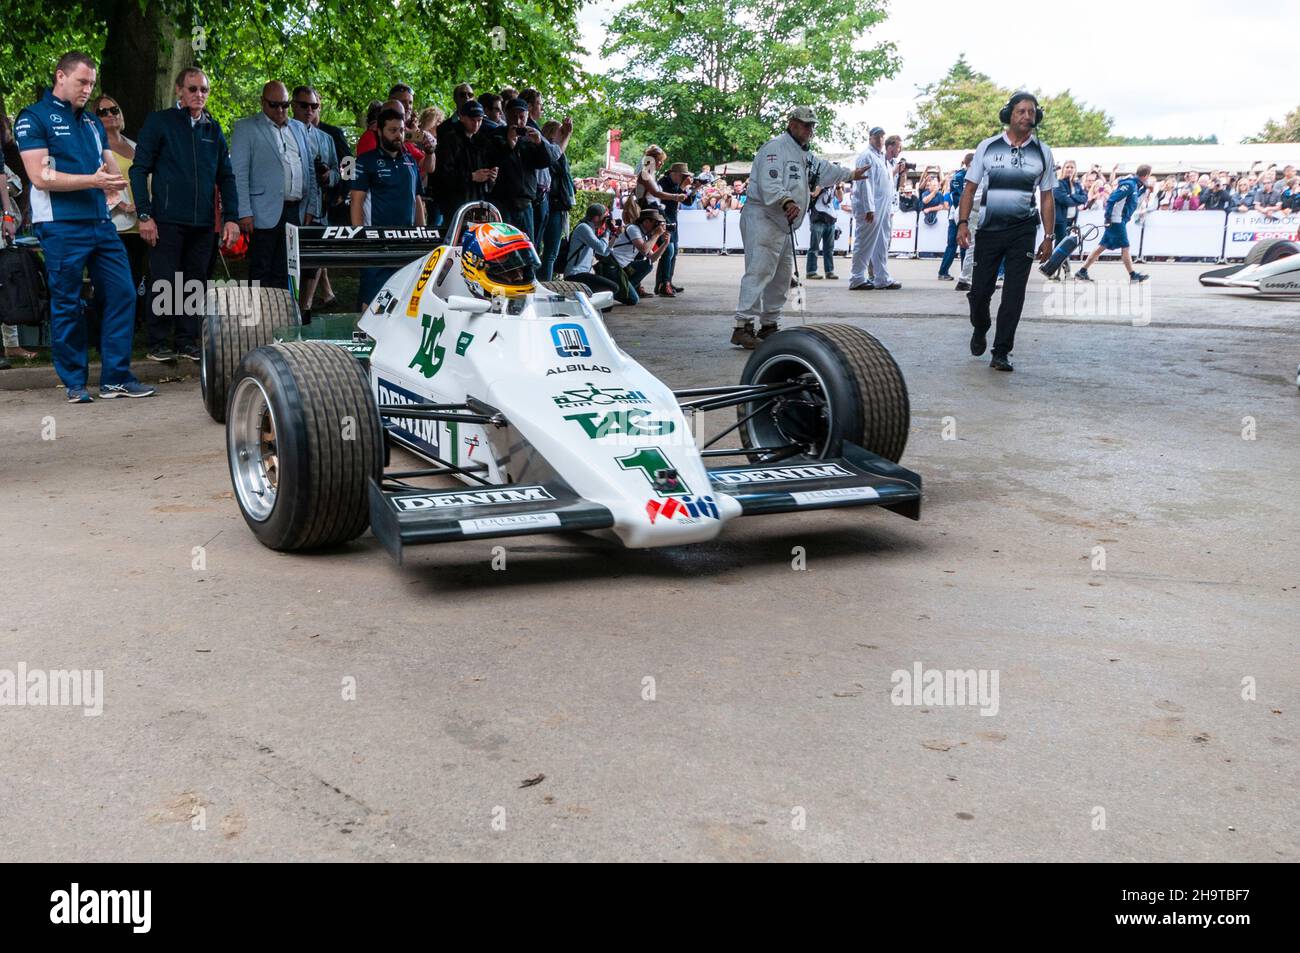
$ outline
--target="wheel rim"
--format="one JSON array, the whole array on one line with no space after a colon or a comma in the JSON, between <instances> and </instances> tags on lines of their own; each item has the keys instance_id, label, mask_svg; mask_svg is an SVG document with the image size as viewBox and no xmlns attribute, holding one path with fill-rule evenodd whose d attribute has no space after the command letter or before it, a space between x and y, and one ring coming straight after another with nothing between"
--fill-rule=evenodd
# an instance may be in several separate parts
<instances>
[{"instance_id":1,"label":"wheel rim","mask_svg":"<svg viewBox=\"0 0 1300 953\"><path fill-rule=\"evenodd\" d=\"M259 381L245 376L239 383L232 398L228 420L228 447L235 490L242 508L249 517L259 522L265 521L274 509L277 496L280 471L277 424L268 397Z\"/></svg>"},{"instance_id":2,"label":"wheel rim","mask_svg":"<svg viewBox=\"0 0 1300 953\"><path fill-rule=\"evenodd\" d=\"M794 443L804 446L809 455L819 458L828 457L834 426L834 411L826 397L827 391L823 377L808 363L795 355L785 354L771 357L758 366L749 384L767 384L802 381L807 385L803 389L770 399L770 406L763 407L764 401L760 399L740 407L741 417L759 408L763 408L743 425L745 435L750 446L771 447Z\"/></svg>"},{"instance_id":3,"label":"wheel rim","mask_svg":"<svg viewBox=\"0 0 1300 953\"><path fill-rule=\"evenodd\" d=\"M207 341L205 340L201 349L200 358L200 377L201 393L206 400L208 391L208 353Z\"/></svg>"}]
</instances>

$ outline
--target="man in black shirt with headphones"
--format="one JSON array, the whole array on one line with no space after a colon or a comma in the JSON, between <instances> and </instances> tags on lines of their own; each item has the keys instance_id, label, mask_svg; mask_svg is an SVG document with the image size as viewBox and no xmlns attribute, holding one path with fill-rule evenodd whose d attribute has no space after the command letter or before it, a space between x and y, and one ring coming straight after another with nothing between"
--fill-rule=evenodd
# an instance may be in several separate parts
<instances>
[{"instance_id":1,"label":"man in black shirt with headphones","mask_svg":"<svg viewBox=\"0 0 1300 953\"><path fill-rule=\"evenodd\" d=\"M1032 134L1044 115L1034 95L1022 90L1014 94L998 115L1007 130L978 144L966 178L959 209L957 239L963 249L971 245L969 219L975 193L982 183L985 187L977 225L980 239L975 261L972 288L968 295L973 332L970 343L971 353L980 357L987 348L987 334L991 326L990 302L996 287L998 269L1005 261L1005 279L998 315L990 367L1000 371L1013 371L1008 358L1014 346L1014 336L1021 314L1029 274L1034 260L1044 261L1051 255L1055 208L1053 190L1057 182L1051 149ZM1035 237L1040 218L1045 236L1034 253Z\"/></svg>"}]
</instances>

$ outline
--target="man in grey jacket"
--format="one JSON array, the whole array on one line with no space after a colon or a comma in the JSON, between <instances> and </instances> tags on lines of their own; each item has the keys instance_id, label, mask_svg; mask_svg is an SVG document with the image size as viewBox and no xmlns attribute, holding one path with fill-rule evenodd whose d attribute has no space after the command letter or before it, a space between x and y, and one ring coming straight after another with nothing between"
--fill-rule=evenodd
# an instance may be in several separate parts
<instances>
[{"instance_id":1,"label":"man in grey jacket","mask_svg":"<svg viewBox=\"0 0 1300 953\"><path fill-rule=\"evenodd\" d=\"M321 196L305 125L289 117L290 97L285 84L272 80L262 90L262 113L237 121L232 128L231 159L235 174L240 229L249 236L249 277L268 287L289 288L285 236L286 224L308 225L321 216Z\"/></svg>"}]
</instances>

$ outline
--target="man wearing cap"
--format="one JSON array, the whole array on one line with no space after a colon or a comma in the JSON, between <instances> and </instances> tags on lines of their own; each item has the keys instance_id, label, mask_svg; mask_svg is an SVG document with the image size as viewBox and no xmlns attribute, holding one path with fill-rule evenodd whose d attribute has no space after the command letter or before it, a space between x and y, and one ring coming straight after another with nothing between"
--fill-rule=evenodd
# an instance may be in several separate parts
<instances>
[{"instance_id":1,"label":"man wearing cap","mask_svg":"<svg viewBox=\"0 0 1300 953\"><path fill-rule=\"evenodd\" d=\"M533 207L537 194L537 175L539 170L549 168L552 156L544 144L539 130L527 125L528 104L517 97L508 103L506 109L507 126L489 132L486 142L488 163L500 171L491 193L492 202L501 211L507 222L525 232L536 248L537 238Z\"/></svg>"},{"instance_id":2,"label":"man wearing cap","mask_svg":"<svg viewBox=\"0 0 1300 953\"><path fill-rule=\"evenodd\" d=\"M457 209L463 204L484 198L495 182L499 171L485 159L486 142L483 135L484 109L478 101L472 98L462 102L457 111L454 125L444 125L438 139L434 176L435 192L445 221L449 226ZM454 245L459 242L459 236L443 236L448 243Z\"/></svg>"},{"instance_id":3,"label":"man wearing cap","mask_svg":"<svg viewBox=\"0 0 1300 953\"><path fill-rule=\"evenodd\" d=\"M677 223L679 207L683 199L665 199L661 204L669 235L669 243L657 266L655 284L655 294L667 297L673 297L685 289L673 282L678 243ZM683 162L672 163L666 175L659 179L658 184L663 193L687 196L684 200L688 205L694 201L695 193L691 186L691 175L687 164Z\"/></svg>"},{"instance_id":4,"label":"man wearing cap","mask_svg":"<svg viewBox=\"0 0 1300 953\"><path fill-rule=\"evenodd\" d=\"M807 146L815 128L816 116L810 107L800 106L791 111L785 132L759 148L752 164L748 197L741 214L741 230L745 263L731 344L753 350L761 340L776 332L790 285L794 257L793 234L808 209L811 188L832 186L838 182L861 179L869 172L867 165L851 170L815 157ZM755 333L754 317L760 321Z\"/></svg>"}]
</instances>

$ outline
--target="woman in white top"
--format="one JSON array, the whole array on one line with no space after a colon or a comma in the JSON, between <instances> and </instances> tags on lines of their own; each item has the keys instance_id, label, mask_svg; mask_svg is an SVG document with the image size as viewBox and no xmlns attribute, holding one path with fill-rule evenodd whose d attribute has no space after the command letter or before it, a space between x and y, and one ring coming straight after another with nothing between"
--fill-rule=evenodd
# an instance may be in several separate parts
<instances>
[{"instance_id":1,"label":"woman in white top","mask_svg":"<svg viewBox=\"0 0 1300 953\"><path fill-rule=\"evenodd\" d=\"M108 134L108 146L115 156L123 178L128 180L123 191L106 193L111 219L123 241L137 294L137 303L141 302L140 292L144 274L147 249L139 234L139 225L129 179L129 171L135 156L135 142L124 135L125 115L116 100L103 93L91 101L91 107ZM137 307L137 318L141 313Z\"/></svg>"},{"instance_id":2,"label":"woman in white top","mask_svg":"<svg viewBox=\"0 0 1300 953\"><path fill-rule=\"evenodd\" d=\"M665 151L657 145L651 145L647 149L638 174L635 190L636 210L633 214L638 214L641 208L659 205L664 201L673 201L684 202L689 198L685 193L665 192L660 188L657 178L657 173L668 160Z\"/></svg>"}]
</instances>

